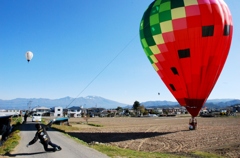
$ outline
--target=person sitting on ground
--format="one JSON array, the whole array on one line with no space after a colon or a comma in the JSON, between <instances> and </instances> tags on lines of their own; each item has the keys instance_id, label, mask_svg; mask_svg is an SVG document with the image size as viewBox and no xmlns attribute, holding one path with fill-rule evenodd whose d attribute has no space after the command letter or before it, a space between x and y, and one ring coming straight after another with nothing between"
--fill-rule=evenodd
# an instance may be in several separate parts
<instances>
[{"instance_id":1,"label":"person sitting on ground","mask_svg":"<svg viewBox=\"0 0 240 158\"><path fill-rule=\"evenodd\" d=\"M47 125L42 125L38 123L35 126L37 130L37 131L34 138L27 144L27 147L33 144L39 139L43 146L46 152L47 151L58 151L62 149L61 147L51 142L50 138L46 130L50 127L55 120L55 118L53 121L49 121L51 122ZM48 145L52 146L54 148L48 148Z\"/></svg>"}]
</instances>

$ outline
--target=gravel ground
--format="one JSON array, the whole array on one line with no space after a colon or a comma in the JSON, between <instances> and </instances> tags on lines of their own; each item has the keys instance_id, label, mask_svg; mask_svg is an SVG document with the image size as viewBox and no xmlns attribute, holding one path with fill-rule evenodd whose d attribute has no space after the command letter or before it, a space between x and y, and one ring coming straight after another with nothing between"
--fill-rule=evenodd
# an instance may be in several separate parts
<instances>
[{"instance_id":1,"label":"gravel ground","mask_svg":"<svg viewBox=\"0 0 240 158\"><path fill-rule=\"evenodd\" d=\"M224 157L231 158L240 158L240 117L226 117L204 118L198 117L198 126L197 130L189 131L188 128L188 121L190 117L150 117L132 118L128 117L102 118L95 117L89 119L89 123L104 125L101 127L97 127L86 125L85 126L83 118L71 118L70 121L72 125L81 128L77 131L68 133L88 143L97 142L114 145L123 148L132 149L138 151L174 153L181 155L191 155L191 151L203 151L212 153L216 153Z\"/></svg>"}]
</instances>

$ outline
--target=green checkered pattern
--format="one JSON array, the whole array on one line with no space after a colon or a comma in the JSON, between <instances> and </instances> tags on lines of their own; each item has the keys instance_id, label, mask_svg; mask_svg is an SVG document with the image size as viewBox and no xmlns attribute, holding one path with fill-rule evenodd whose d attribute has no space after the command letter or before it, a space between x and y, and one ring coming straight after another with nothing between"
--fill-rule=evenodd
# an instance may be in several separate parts
<instances>
[{"instance_id":1,"label":"green checkered pattern","mask_svg":"<svg viewBox=\"0 0 240 158\"><path fill-rule=\"evenodd\" d=\"M181 19L186 18L186 14L185 7L187 6L198 5L198 4L197 0L154 0L156 1L152 2L144 14L140 24L140 35L142 46L148 58L155 69L157 72L158 68L154 64L158 62L157 61L155 57L155 54L159 54L161 50L157 46L165 43L163 36L164 33L173 32L174 30L173 24L173 20Z\"/></svg>"}]
</instances>

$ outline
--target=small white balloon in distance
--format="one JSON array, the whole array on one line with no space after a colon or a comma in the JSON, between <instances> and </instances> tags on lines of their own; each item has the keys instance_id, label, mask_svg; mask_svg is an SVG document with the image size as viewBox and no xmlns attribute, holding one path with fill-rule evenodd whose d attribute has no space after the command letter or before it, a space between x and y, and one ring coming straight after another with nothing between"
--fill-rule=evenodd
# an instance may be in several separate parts
<instances>
[{"instance_id":1,"label":"small white balloon in distance","mask_svg":"<svg viewBox=\"0 0 240 158\"><path fill-rule=\"evenodd\" d=\"M33 58L33 53L31 51L27 51L25 55L26 58L28 62Z\"/></svg>"}]
</instances>

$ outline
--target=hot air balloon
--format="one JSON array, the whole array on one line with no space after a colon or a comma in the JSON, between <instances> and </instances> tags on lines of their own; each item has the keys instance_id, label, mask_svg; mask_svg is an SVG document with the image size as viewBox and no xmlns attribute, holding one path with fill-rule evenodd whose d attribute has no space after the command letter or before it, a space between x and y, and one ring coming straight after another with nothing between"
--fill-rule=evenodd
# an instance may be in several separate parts
<instances>
[{"instance_id":1,"label":"hot air balloon","mask_svg":"<svg viewBox=\"0 0 240 158\"><path fill-rule=\"evenodd\" d=\"M149 5L142 18L140 25L140 38L142 46L148 59L164 83L182 107L183 105L193 117L196 117L210 94L222 70L228 55L231 43L233 30L233 26L231 14L226 4L223 0L155 0Z\"/></svg>"},{"instance_id":2,"label":"hot air balloon","mask_svg":"<svg viewBox=\"0 0 240 158\"><path fill-rule=\"evenodd\" d=\"M33 58L33 53L31 51L27 51L25 55L26 58L28 62Z\"/></svg>"}]
</instances>

